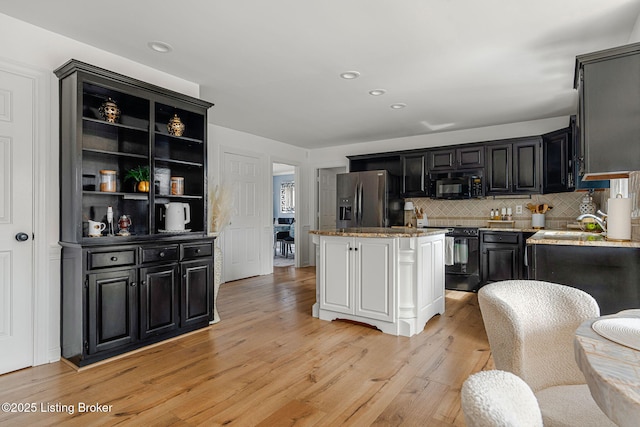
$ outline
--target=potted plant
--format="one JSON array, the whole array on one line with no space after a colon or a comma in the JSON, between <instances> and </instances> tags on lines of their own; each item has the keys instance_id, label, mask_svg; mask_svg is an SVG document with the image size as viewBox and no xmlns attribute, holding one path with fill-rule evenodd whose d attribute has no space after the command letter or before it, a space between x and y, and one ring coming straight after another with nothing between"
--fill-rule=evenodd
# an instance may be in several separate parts
<instances>
[{"instance_id":1,"label":"potted plant","mask_svg":"<svg viewBox=\"0 0 640 427\"><path fill-rule=\"evenodd\" d=\"M125 181L133 180L138 184L134 187L134 191L145 192L149 192L150 188L150 171L148 166L140 165L132 169L128 170L125 176Z\"/></svg>"}]
</instances>

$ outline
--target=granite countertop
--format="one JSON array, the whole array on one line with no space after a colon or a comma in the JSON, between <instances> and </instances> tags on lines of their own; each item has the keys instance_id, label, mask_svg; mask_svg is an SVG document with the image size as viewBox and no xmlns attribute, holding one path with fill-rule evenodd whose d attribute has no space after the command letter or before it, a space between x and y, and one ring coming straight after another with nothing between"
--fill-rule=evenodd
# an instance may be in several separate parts
<instances>
[{"instance_id":1,"label":"granite countertop","mask_svg":"<svg viewBox=\"0 0 640 427\"><path fill-rule=\"evenodd\" d=\"M561 231L549 230L542 230L527 239L526 244L534 244L559 245L582 246L620 247L623 248L640 248L640 241L622 241L608 240L602 234L577 231L559 230Z\"/></svg>"},{"instance_id":2,"label":"granite countertop","mask_svg":"<svg viewBox=\"0 0 640 427\"><path fill-rule=\"evenodd\" d=\"M539 229L529 228L506 228L484 227L479 227L479 230L486 231L510 232L528 232L535 233L542 230Z\"/></svg>"},{"instance_id":3,"label":"granite countertop","mask_svg":"<svg viewBox=\"0 0 640 427\"><path fill-rule=\"evenodd\" d=\"M446 227L439 229L424 229L409 227L393 227L389 228L377 227L363 227L361 228L348 228L321 230L312 230L308 233L324 236L357 237L386 237L390 238L401 237L418 237L432 235L443 234L447 232Z\"/></svg>"}]
</instances>

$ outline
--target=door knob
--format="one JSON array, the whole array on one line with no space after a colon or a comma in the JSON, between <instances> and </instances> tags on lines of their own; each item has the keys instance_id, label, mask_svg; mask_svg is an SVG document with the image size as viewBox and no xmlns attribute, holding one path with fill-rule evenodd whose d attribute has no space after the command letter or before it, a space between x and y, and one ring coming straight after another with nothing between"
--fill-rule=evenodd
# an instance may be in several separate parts
<instances>
[{"instance_id":1,"label":"door knob","mask_svg":"<svg viewBox=\"0 0 640 427\"><path fill-rule=\"evenodd\" d=\"M23 242L28 240L29 239L29 235L27 233L21 232L15 235L16 240L20 242Z\"/></svg>"}]
</instances>

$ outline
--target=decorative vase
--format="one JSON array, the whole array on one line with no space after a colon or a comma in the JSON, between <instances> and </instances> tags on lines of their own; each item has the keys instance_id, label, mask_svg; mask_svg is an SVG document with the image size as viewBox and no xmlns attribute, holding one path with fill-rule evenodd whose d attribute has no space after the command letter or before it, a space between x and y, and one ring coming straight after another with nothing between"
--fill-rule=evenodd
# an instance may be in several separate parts
<instances>
[{"instance_id":1,"label":"decorative vase","mask_svg":"<svg viewBox=\"0 0 640 427\"><path fill-rule=\"evenodd\" d=\"M580 214L595 214L596 210L596 206L591 195L589 194L590 195L585 195L582 200L582 202L579 207Z\"/></svg>"},{"instance_id":2,"label":"decorative vase","mask_svg":"<svg viewBox=\"0 0 640 427\"><path fill-rule=\"evenodd\" d=\"M147 193L150 191L150 182L148 181L141 181L137 183L137 191Z\"/></svg>"},{"instance_id":3,"label":"decorative vase","mask_svg":"<svg viewBox=\"0 0 640 427\"><path fill-rule=\"evenodd\" d=\"M214 314L212 324L217 323L221 320L217 308L217 297L221 283L222 273L222 251L216 243L214 246L214 295L213 308Z\"/></svg>"},{"instance_id":4,"label":"decorative vase","mask_svg":"<svg viewBox=\"0 0 640 427\"><path fill-rule=\"evenodd\" d=\"M182 136L185 129L185 125L177 115L178 114L174 114L174 117L170 119L169 123L167 124L167 128L170 135L177 136Z\"/></svg>"},{"instance_id":5,"label":"decorative vase","mask_svg":"<svg viewBox=\"0 0 640 427\"><path fill-rule=\"evenodd\" d=\"M109 97L99 108L99 113L103 119L110 123L116 123L119 117L121 112L116 103L116 102Z\"/></svg>"}]
</instances>

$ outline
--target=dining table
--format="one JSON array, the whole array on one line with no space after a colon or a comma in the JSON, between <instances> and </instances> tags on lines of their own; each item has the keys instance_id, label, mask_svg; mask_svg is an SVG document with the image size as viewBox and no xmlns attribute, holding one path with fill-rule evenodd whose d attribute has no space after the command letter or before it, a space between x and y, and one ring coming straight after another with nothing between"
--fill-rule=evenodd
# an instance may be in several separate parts
<instances>
[{"instance_id":1,"label":"dining table","mask_svg":"<svg viewBox=\"0 0 640 427\"><path fill-rule=\"evenodd\" d=\"M591 319L582 323L575 332L574 347L576 361L586 380L591 394L598 406L613 422L622 427L640 425L640 309L630 309L614 314Z\"/></svg>"}]
</instances>

